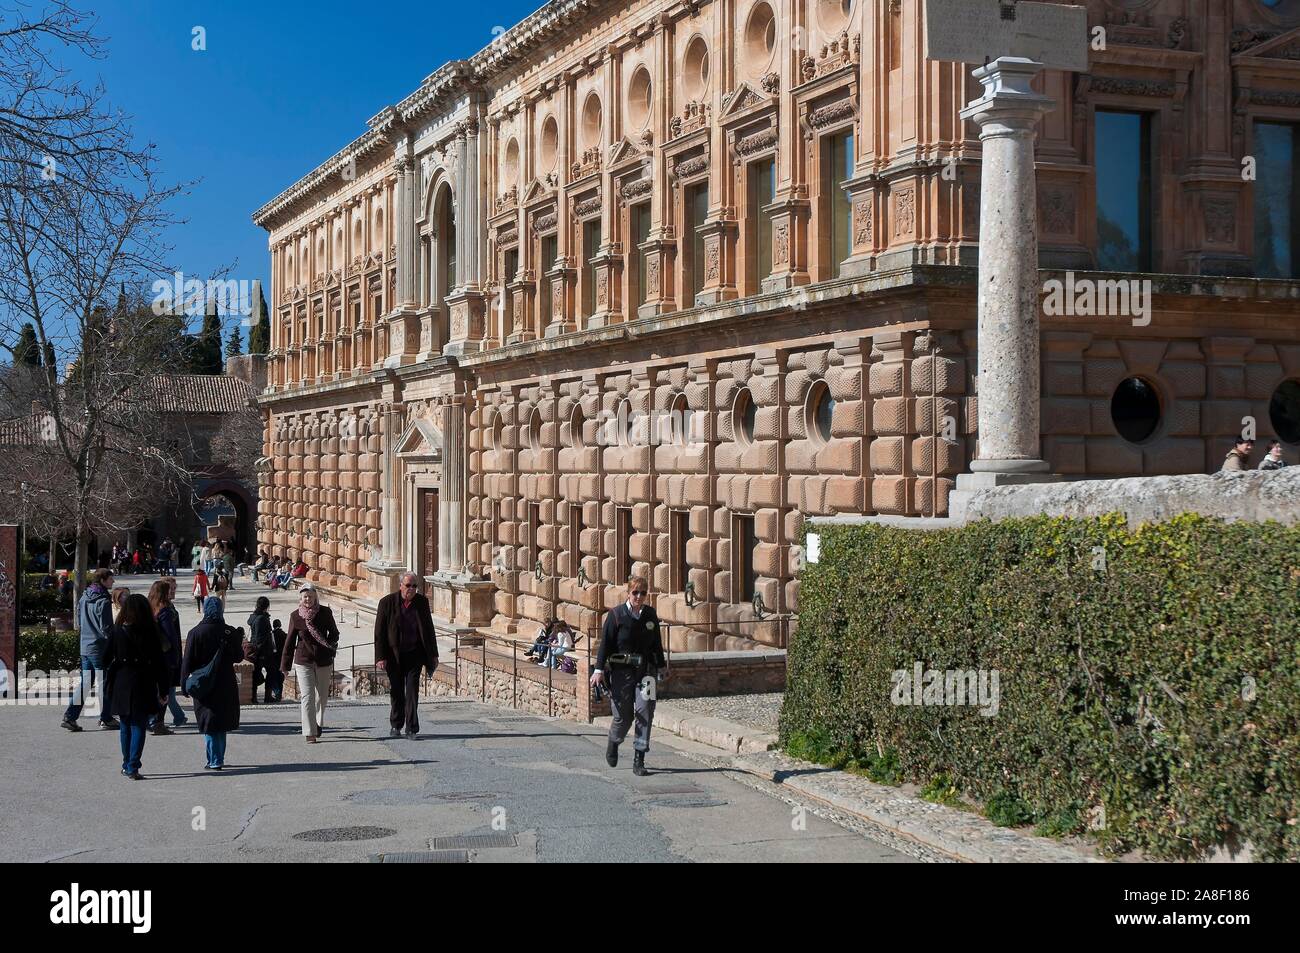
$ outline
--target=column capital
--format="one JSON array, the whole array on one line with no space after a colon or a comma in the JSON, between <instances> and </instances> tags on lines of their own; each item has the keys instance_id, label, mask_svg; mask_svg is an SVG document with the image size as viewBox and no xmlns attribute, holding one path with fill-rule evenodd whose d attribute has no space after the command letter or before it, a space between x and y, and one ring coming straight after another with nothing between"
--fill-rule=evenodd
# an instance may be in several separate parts
<instances>
[{"instance_id":1,"label":"column capital","mask_svg":"<svg viewBox=\"0 0 1300 953\"><path fill-rule=\"evenodd\" d=\"M984 88L982 95L960 111L961 118L975 122L981 128L981 139L1031 133L1040 116L1055 108L1055 100L1032 89L1032 80L1044 68L1039 62L1019 57L1001 57L972 71L972 75L981 82Z\"/></svg>"}]
</instances>

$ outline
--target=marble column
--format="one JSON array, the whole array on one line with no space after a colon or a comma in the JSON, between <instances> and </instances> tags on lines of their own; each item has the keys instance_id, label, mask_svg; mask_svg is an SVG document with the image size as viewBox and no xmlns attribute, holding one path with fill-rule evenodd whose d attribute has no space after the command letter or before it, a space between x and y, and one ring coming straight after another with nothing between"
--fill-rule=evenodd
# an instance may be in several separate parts
<instances>
[{"instance_id":1,"label":"marble column","mask_svg":"<svg viewBox=\"0 0 1300 953\"><path fill-rule=\"evenodd\" d=\"M970 468L976 473L1007 474L1045 473L1049 465L1040 458L1040 344L1037 212L1034 154L1035 127L1040 117L1054 107L1053 100L1034 91L1030 84L1042 65L1019 57L1002 57L972 72L985 87L982 96L961 111L962 117L978 124L982 146L982 188L978 288L978 454Z\"/></svg>"}]
</instances>

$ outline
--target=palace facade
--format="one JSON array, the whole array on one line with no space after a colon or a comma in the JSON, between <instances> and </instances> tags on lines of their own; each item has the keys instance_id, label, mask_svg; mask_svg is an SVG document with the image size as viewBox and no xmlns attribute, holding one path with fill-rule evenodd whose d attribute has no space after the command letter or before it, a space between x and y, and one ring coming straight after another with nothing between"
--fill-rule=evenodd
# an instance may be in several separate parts
<instances>
[{"instance_id":1,"label":"palace facade","mask_svg":"<svg viewBox=\"0 0 1300 953\"><path fill-rule=\"evenodd\" d=\"M270 236L274 307L258 532L262 547L306 558L319 584L368 607L408 568L426 579L441 627L511 631L554 614L591 633L632 572L648 576L676 651L783 647L797 609L800 528L807 515L945 516L950 491L975 454L977 260L997 234L980 235L980 131L958 113L980 90L966 66L925 60L922 0L554 0L468 59L449 63L369 121L362 135L254 214ZM1042 314L1042 455L1066 478L1214 471L1243 425L1282 439L1293 462L1300 447L1300 122L1300 0L1088 0L1089 72L1044 72L1039 86L1057 105L1040 123L1036 142L1039 267L1065 290Z\"/></svg>"}]
</instances>

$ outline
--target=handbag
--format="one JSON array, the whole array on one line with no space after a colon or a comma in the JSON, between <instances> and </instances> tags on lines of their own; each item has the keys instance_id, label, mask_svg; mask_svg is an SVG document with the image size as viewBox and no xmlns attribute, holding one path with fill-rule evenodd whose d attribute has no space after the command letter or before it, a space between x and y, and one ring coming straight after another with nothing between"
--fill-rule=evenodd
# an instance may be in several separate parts
<instances>
[{"instance_id":1,"label":"handbag","mask_svg":"<svg viewBox=\"0 0 1300 953\"><path fill-rule=\"evenodd\" d=\"M203 666L190 673L185 682L185 692L190 696L201 700L210 694L216 681L217 672L224 650L224 637L218 644L217 650L212 659Z\"/></svg>"}]
</instances>

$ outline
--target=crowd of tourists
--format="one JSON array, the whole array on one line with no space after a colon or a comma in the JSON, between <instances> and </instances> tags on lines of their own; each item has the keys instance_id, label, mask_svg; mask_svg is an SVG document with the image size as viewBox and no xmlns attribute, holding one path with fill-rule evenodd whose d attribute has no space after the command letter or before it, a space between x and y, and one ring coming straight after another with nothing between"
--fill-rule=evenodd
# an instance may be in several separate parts
<instances>
[{"instance_id":1,"label":"crowd of tourists","mask_svg":"<svg viewBox=\"0 0 1300 953\"><path fill-rule=\"evenodd\" d=\"M99 693L99 727L119 731L122 776L140 781L147 735L167 736L188 722L177 693L192 701L195 721L204 741L204 770L221 771L226 765L228 735L241 727L241 707L235 665L246 661L251 669L252 704L280 702L288 672L293 671L299 698L302 736L309 745L321 741L341 633L330 608L321 604L315 586L298 575L302 560L280 565L262 554L255 570L272 586L288 564L288 576L301 579L297 604L284 627L270 616L270 598L259 595L243 629L226 620L225 588L217 589L202 566L196 568L193 594L201 619L182 640L175 577L164 576L153 582L146 597L117 585L112 569L97 569L78 606L81 674L60 725L71 732L83 731L78 723L91 688ZM656 615L645 602L648 586L642 577L629 579L627 600L607 615L590 689L608 693L613 712L606 753L607 764L617 766L619 744L635 728L633 773L644 775L656 694L651 683L666 664ZM389 737L417 738L420 678L437 670L439 653L429 600L419 590L419 577L409 572L400 576L398 590L378 602L374 631L375 667L386 674L390 690ZM528 654L540 665L576 672L571 656L577 640L568 624L552 617L538 633ZM225 570L212 559L213 579L224 580Z\"/></svg>"},{"instance_id":2,"label":"crowd of tourists","mask_svg":"<svg viewBox=\"0 0 1300 953\"><path fill-rule=\"evenodd\" d=\"M71 732L83 731L78 722L91 690L98 692L100 728L118 730L122 756L121 774L139 781L146 735L169 735L188 721L176 693L192 700L197 727L204 740L205 769L219 771L225 767L227 735L240 727L240 706L235 664L245 661L252 665L252 704L280 702L286 674L292 669L297 676L303 716L303 734L314 744L323 732L324 713L340 634L329 608L320 605L315 588L309 582L300 590L298 607L290 614L288 630L270 616L270 599L259 596L244 628L230 625L225 617L224 589L208 592L206 573L196 569L194 593L201 619L182 641L174 576L154 581L146 597L117 585L112 569L97 569L79 604L81 676L60 725ZM214 564L213 575L219 585L225 574Z\"/></svg>"}]
</instances>

